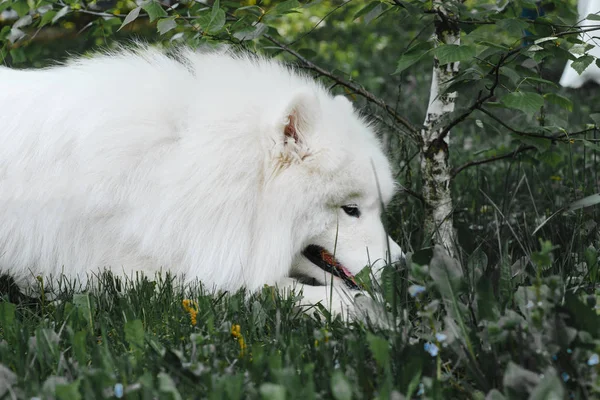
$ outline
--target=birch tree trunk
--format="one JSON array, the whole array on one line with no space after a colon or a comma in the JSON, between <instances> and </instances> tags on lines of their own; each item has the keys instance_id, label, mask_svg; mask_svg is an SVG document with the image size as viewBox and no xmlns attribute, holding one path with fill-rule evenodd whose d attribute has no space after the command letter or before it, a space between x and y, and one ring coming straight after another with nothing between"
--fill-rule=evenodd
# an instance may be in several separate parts
<instances>
[{"instance_id":1,"label":"birch tree trunk","mask_svg":"<svg viewBox=\"0 0 600 400\"><path fill-rule=\"evenodd\" d=\"M456 240L452 217L453 205L450 187L451 173L449 162L449 132L444 132L444 125L439 123L442 118L455 110L456 92L442 94L451 79L457 75L459 68L459 62L452 62L442 66L435 56L429 102L425 120L421 132L421 168L423 183L423 194L426 209L425 226L426 235L432 237L434 243L444 246L452 257L457 257ZM447 13L443 6L443 1L438 0L433 3L434 10L438 13L435 25L436 29L434 37L435 45L460 45L460 31L457 25L446 19Z\"/></svg>"}]
</instances>

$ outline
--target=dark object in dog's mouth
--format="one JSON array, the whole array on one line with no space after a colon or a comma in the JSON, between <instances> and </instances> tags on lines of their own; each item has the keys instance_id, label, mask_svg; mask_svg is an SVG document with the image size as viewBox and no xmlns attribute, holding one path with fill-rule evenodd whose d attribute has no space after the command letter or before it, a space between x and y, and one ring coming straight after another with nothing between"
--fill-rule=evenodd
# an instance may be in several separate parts
<instances>
[{"instance_id":1,"label":"dark object in dog's mouth","mask_svg":"<svg viewBox=\"0 0 600 400\"><path fill-rule=\"evenodd\" d=\"M351 289L360 289L353 274L349 270L336 260L334 256L325 249L317 245L308 245L302 253L308 260L326 272L331 274L343 280L346 285Z\"/></svg>"}]
</instances>

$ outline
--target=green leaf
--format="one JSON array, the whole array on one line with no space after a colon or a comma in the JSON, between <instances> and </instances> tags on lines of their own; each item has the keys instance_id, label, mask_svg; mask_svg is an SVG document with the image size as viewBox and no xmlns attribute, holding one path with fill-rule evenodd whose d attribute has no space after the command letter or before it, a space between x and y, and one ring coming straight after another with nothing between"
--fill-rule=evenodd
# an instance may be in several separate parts
<instances>
[{"instance_id":1,"label":"green leaf","mask_svg":"<svg viewBox=\"0 0 600 400\"><path fill-rule=\"evenodd\" d=\"M590 206L600 203L600 193L580 199L558 210L548 217L538 225L532 234L534 235L544 226L552 219L561 213L571 211Z\"/></svg>"},{"instance_id":2,"label":"green leaf","mask_svg":"<svg viewBox=\"0 0 600 400\"><path fill-rule=\"evenodd\" d=\"M581 141L584 147L588 148L594 151L600 152L600 145L597 144L588 140L585 140L585 139Z\"/></svg>"},{"instance_id":3,"label":"green leaf","mask_svg":"<svg viewBox=\"0 0 600 400\"><path fill-rule=\"evenodd\" d=\"M160 19L157 23L157 29L159 33L159 34L163 35L173 29L177 27L177 24L175 20L175 17L168 17L170 18L166 18Z\"/></svg>"},{"instance_id":4,"label":"green leaf","mask_svg":"<svg viewBox=\"0 0 600 400\"><path fill-rule=\"evenodd\" d=\"M129 12L121 25L118 29L117 31L119 31L125 26L137 19L142 8L140 7L136 7Z\"/></svg>"},{"instance_id":5,"label":"green leaf","mask_svg":"<svg viewBox=\"0 0 600 400\"><path fill-rule=\"evenodd\" d=\"M496 22L496 26L497 25L504 30L511 33L518 33L523 31L527 29L530 25L529 23L523 20L516 18L509 18L505 19L501 19Z\"/></svg>"},{"instance_id":6,"label":"green leaf","mask_svg":"<svg viewBox=\"0 0 600 400\"><path fill-rule=\"evenodd\" d=\"M286 391L284 386L278 384L270 383L264 383L260 386L259 390L262 399L269 400L286 400Z\"/></svg>"},{"instance_id":7,"label":"green leaf","mask_svg":"<svg viewBox=\"0 0 600 400\"><path fill-rule=\"evenodd\" d=\"M509 398L513 398L513 396L518 395L514 398L521 398L528 393L530 393L533 389L540 381L539 375L529 370L525 369L511 361L509 361L504 374L503 381L503 385L505 388L507 394L509 394Z\"/></svg>"},{"instance_id":8,"label":"green leaf","mask_svg":"<svg viewBox=\"0 0 600 400\"><path fill-rule=\"evenodd\" d=\"M434 246L434 254L430 264L430 274L444 300L451 300L455 298L460 290L463 279L463 272L461 267L456 260L450 257L444 249L440 246Z\"/></svg>"},{"instance_id":9,"label":"green leaf","mask_svg":"<svg viewBox=\"0 0 600 400\"><path fill-rule=\"evenodd\" d=\"M596 126L600 126L600 113L593 113L589 115L591 119L592 119Z\"/></svg>"},{"instance_id":10,"label":"green leaf","mask_svg":"<svg viewBox=\"0 0 600 400\"><path fill-rule=\"evenodd\" d=\"M9 53L12 59L13 64L18 64L23 63L27 61L27 57L22 47L18 47L16 48L12 48Z\"/></svg>"},{"instance_id":11,"label":"green leaf","mask_svg":"<svg viewBox=\"0 0 600 400\"><path fill-rule=\"evenodd\" d=\"M300 7L301 6L298 0L288 0L277 4L275 7L270 10L270 13L273 13L277 15L283 14Z\"/></svg>"},{"instance_id":12,"label":"green leaf","mask_svg":"<svg viewBox=\"0 0 600 400\"><path fill-rule=\"evenodd\" d=\"M57 12L53 10L50 10L48 11L42 15L40 22L39 27L42 27L52 22L57 13Z\"/></svg>"},{"instance_id":13,"label":"green leaf","mask_svg":"<svg viewBox=\"0 0 600 400\"><path fill-rule=\"evenodd\" d=\"M537 150L542 152L549 150L552 144L552 140L537 137L525 136L521 135L517 135L515 139L524 144L534 146Z\"/></svg>"},{"instance_id":14,"label":"green leaf","mask_svg":"<svg viewBox=\"0 0 600 400\"><path fill-rule=\"evenodd\" d=\"M502 51L509 51L510 49L510 47L506 46L501 43L496 43L484 40L477 40L475 43L489 47L495 48Z\"/></svg>"},{"instance_id":15,"label":"green leaf","mask_svg":"<svg viewBox=\"0 0 600 400\"><path fill-rule=\"evenodd\" d=\"M2 301L0 304L0 320L1 326L5 329L12 328L15 319L15 315L16 305L6 301Z\"/></svg>"},{"instance_id":16,"label":"green leaf","mask_svg":"<svg viewBox=\"0 0 600 400\"><path fill-rule=\"evenodd\" d=\"M429 272L444 301L448 314L447 318L458 323L460 334L458 337L466 348L473 359L476 357L469 335L470 334L464 321L458 297L460 291L463 284L463 271L458 261L449 256L446 250L441 245L436 245L433 250L433 258L431 259Z\"/></svg>"},{"instance_id":17,"label":"green leaf","mask_svg":"<svg viewBox=\"0 0 600 400\"><path fill-rule=\"evenodd\" d=\"M54 16L52 19L52 23L56 23L57 21L63 17L70 11L70 7L69 6L65 6L59 10Z\"/></svg>"},{"instance_id":18,"label":"green leaf","mask_svg":"<svg viewBox=\"0 0 600 400\"><path fill-rule=\"evenodd\" d=\"M78 380L68 384L60 384L56 385L55 390L55 395L57 399L62 400L79 400L82 398L79 389L79 385L80 381Z\"/></svg>"},{"instance_id":19,"label":"green leaf","mask_svg":"<svg viewBox=\"0 0 600 400\"><path fill-rule=\"evenodd\" d=\"M11 8L16 12L19 17L23 17L24 16L29 12L30 8L27 2L23 0L20 0L16 1L11 4Z\"/></svg>"},{"instance_id":20,"label":"green leaf","mask_svg":"<svg viewBox=\"0 0 600 400\"><path fill-rule=\"evenodd\" d=\"M268 26L263 23L258 23L253 26L246 27L237 31L233 34L234 37L241 41L253 40L260 37L268 30Z\"/></svg>"},{"instance_id":21,"label":"green leaf","mask_svg":"<svg viewBox=\"0 0 600 400\"><path fill-rule=\"evenodd\" d=\"M554 87L558 87L558 85L554 82L538 77L532 76L531 77L527 77L522 81L527 82L533 82L546 84Z\"/></svg>"},{"instance_id":22,"label":"green leaf","mask_svg":"<svg viewBox=\"0 0 600 400\"><path fill-rule=\"evenodd\" d=\"M93 328L92 319L92 308L89 295L90 294L84 293L82 294L75 294L73 297L73 303L76 308L78 312L87 322L91 329Z\"/></svg>"},{"instance_id":23,"label":"green leaf","mask_svg":"<svg viewBox=\"0 0 600 400\"><path fill-rule=\"evenodd\" d=\"M504 66L506 67L501 67L499 71L501 76L505 76L509 78L513 84L518 84L516 83L522 81L522 75L513 68L509 66Z\"/></svg>"},{"instance_id":24,"label":"green leaf","mask_svg":"<svg viewBox=\"0 0 600 400\"><path fill-rule=\"evenodd\" d=\"M551 41L558 39L558 37L554 36L549 36L547 37L543 37L535 40L534 43L534 44L539 45L539 44Z\"/></svg>"},{"instance_id":25,"label":"green leaf","mask_svg":"<svg viewBox=\"0 0 600 400\"><path fill-rule=\"evenodd\" d=\"M584 254L584 258L586 262L586 265L590 274L590 280L595 282L597 278L599 260L599 256L598 251L591 245L585 249Z\"/></svg>"},{"instance_id":26,"label":"green leaf","mask_svg":"<svg viewBox=\"0 0 600 400\"><path fill-rule=\"evenodd\" d=\"M543 95L544 99L550 103L554 104L570 112L573 111L573 104L571 100L563 96L559 95L555 93L548 93Z\"/></svg>"},{"instance_id":27,"label":"green leaf","mask_svg":"<svg viewBox=\"0 0 600 400\"><path fill-rule=\"evenodd\" d=\"M594 309L583 303L577 296L570 291L565 293L564 307L569 311L572 318L572 327L589 333L595 336L600 334L600 316L598 316Z\"/></svg>"},{"instance_id":28,"label":"green leaf","mask_svg":"<svg viewBox=\"0 0 600 400\"><path fill-rule=\"evenodd\" d=\"M58 361L60 357L59 342L59 338L57 334L54 330L47 328L38 328L35 335L37 347L37 354L40 360L44 360L50 364Z\"/></svg>"},{"instance_id":29,"label":"green leaf","mask_svg":"<svg viewBox=\"0 0 600 400\"><path fill-rule=\"evenodd\" d=\"M200 25L205 32L212 34L217 33L224 27L226 20L226 15L224 11L220 8L219 1L217 0L213 5L212 9L210 14L205 14L199 17L197 20Z\"/></svg>"},{"instance_id":30,"label":"green leaf","mask_svg":"<svg viewBox=\"0 0 600 400\"><path fill-rule=\"evenodd\" d=\"M29 25L33 22L33 19L31 15L25 15L17 20L13 25L12 28L17 29L25 27Z\"/></svg>"},{"instance_id":31,"label":"green leaf","mask_svg":"<svg viewBox=\"0 0 600 400\"><path fill-rule=\"evenodd\" d=\"M389 362L390 356L390 347L388 341L385 339L369 332L367 335L367 341L370 349L377 364L382 368L387 367Z\"/></svg>"},{"instance_id":32,"label":"green leaf","mask_svg":"<svg viewBox=\"0 0 600 400\"><path fill-rule=\"evenodd\" d=\"M400 58L398 61L396 71L395 69L394 75L402 72L411 66L416 63L432 50L432 49L428 43L421 42L407 50Z\"/></svg>"},{"instance_id":33,"label":"green leaf","mask_svg":"<svg viewBox=\"0 0 600 400\"><path fill-rule=\"evenodd\" d=\"M486 269L488 265L488 258L484 251L479 247L474 250L472 254L468 257L467 264L468 277L471 282L475 283L479 280L483 273ZM479 124L483 127L483 124L478 120Z\"/></svg>"},{"instance_id":34,"label":"green leaf","mask_svg":"<svg viewBox=\"0 0 600 400\"><path fill-rule=\"evenodd\" d=\"M487 277L484 277L478 281L476 289L477 291L476 297L478 317L479 320L496 321L498 320L500 313L492 285L492 280Z\"/></svg>"},{"instance_id":35,"label":"green leaf","mask_svg":"<svg viewBox=\"0 0 600 400\"><path fill-rule=\"evenodd\" d=\"M513 92L504 96L501 101L505 106L525 112L527 114L535 114L544 104L544 98L540 95L536 93L530 92Z\"/></svg>"},{"instance_id":36,"label":"green leaf","mask_svg":"<svg viewBox=\"0 0 600 400\"><path fill-rule=\"evenodd\" d=\"M10 369L4 365L0 363L0 397L5 398L9 398L8 393L14 394L15 392L10 389L17 383L18 379L16 374Z\"/></svg>"},{"instance_id":37,"label":"green leaf","mask_svg":"<svg viewBox=\"0 0 600 400\"><path fill-rule=\"evenodd\" d=\"M163 17L167 17L168 15L159 2L155 0L151 0L146 2L141 5L141 8L147 12L149 17L150 23L157 19Z\"/></svg>"},{"instance_id":38,"label":"green leaf","mask_svg":"<svg viewBox=\"0 0 600 400\"><path fill-rule=\"evenodd\" d=\"M440 65L444 65L453 62L457 62L466 61L470 60L474 58L476 54L476 50L475 46L467 45L441 45L434 50L434 54L439 61Z\"/></svg>"},{"instance_id":39,"label":"green leaf","mask_svg":"<svg viewBox=\"0 0 600 400\"><path fill-rule=\"evenodd\" d=\"M586 18L587 20L600 21L600 15L596 13L592 14L588 14Z\"/></svg>"},{"instance_id":40,"label":"green leaf","mask_svg":"<svg viewBox=\"0 0 600 400\"><path fill-rule=\"evenodd\" d=\"M540 154L539 155L539 160L549 166L550 168L555 169L564 161L563 157L557 152L556 152L547 151Z\"/></svg>"},{"instance_id":41,"label":"green leaf","mask_svg":"<svg viewBox=\"0 0 600 400\"><path fill-rule=\"evenodd\" d=\"M571 67L577 71L580 76L584 71L595 59L593 56L587 55L585 55L578 58L574 61L571 63Z\"/></svg>"},{"instance_id":42,"label":"green leaf","mask_svg":"<svg viewBox=\"0 0 600 400\"><path fill-rule=\"evenodd\" d=\"M591 195L578 200L573 202L566 207L565 211L572 211L583 208L595 205L600 204L600 193L596 193L598 194Z\"/></svg>"},{"instance_id":43,"label":"green leaf","mask_svg":"<svg viewBox=\"0 0 600 400\"><path fill-rule=\"evenodd\" d=\"M160 393L169 394L171 399L176 400L181 400L182 398L173 379L165 372L160 372L157 377L158 378L159 388ZM162 396L158 396L161 398L166 398Z\"/></svg>"},{"instance_id":44,"label":"green leaf","mask_svg":"<svg viewBox=\"0 0 600 400\"><path fill-rule=\"evenodd\" d=\"M339 370L335 370L331 378L331 382L330 386L334 399L339 400L352 400L352 388L344 374Z\"/></svg>"},{"instance_id":45,"label":"green leaf","mask_svg":"<svg viewBox=\"0 0 600 400\"><path fill-rule=\"evenodd\" d=\"M505 398L503 394L496 389L493 389L486 395L485 400L505 400Z\"/></svg>"},{"instance_id":46,"label":"green leaf","mask_svg":"<svg viewBox=\"0 0 600 400\"><path fill-rule=\"evenodd\" d=\"M144 344L144 331L142 322L140 319L136 319L127 322L124 327L125 337L127 341L131 347L143 348Z\"/></svg>"},{"instance_id":47,"label":"green leaf","mask_svg":"<svg viewBox=\"0 0 600 400\"><path fill-rule=\"evenodd\" d=\"M370 12L382 2L379 1L371 1L371 2L366 5L366 6L362 8L357 12L355 14L353 18L355 20L359 18L364 15L368 14Z\"/></svg>"},{"instance_id":48,"label":"green leaf","mask_svg":"<svg viewBox=\"0 0 600 400\"><path fill-rule=\"evenodd\" d=\"M87 335L86 331L79 331L74 335L73 340L72 346L74 355L77 360L81 365L85 365L89 359L86 344L87 339Z\"/></svg>"},{"instance_id":49,"label":"green leaf","mask_svg":"<svg viewBox=\"0 0 600 400\"><path fill-rule=\"evenodd\" d=\"M367 267L363 268L359 273L355 275L355 279L359 286L368 290L372 287L371 274L371 268L367 266ZM383 281L383 276L382 279Z\"/></svg>"},{"instance_id":50,"label":"green leaf","mask_svg":"<svg viewBox=\"0 0 600 400\"><path fill-rule=\"evenodd\" d=\"M549 368L544 372L542 379L529 396L529 400L563 400L566 396L565 390L561 381L553 368Z\"/></svg>"}]
</instances>

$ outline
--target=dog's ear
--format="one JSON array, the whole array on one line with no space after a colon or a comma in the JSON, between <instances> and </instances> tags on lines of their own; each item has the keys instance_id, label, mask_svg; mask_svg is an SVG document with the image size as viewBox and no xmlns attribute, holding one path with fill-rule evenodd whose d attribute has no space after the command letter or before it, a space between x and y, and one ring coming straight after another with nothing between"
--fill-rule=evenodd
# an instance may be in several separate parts
<instances>
[{"instance_id":1,"label":"dog's ear","mask_svg":"<svg viewBox=\"0 0 600 400\"><path fill-rule=\"evenodd\" d=\"M316 124L319 117L320 110L318 97L314 93L308 92L300 92L295 95L285 109L284 124L283 129L284 143L288 144L293 143L303 146L306 145L306 141L311 132L316 128Z\"/></svg>"}]
</instances>

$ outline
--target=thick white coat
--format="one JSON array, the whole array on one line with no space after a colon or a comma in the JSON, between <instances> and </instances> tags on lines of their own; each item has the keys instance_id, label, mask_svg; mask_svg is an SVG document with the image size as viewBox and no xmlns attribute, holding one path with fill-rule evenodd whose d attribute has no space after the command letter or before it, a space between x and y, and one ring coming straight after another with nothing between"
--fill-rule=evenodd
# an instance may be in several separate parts
<instances>
[{"instance_id":1,"label":"thick white coat","mask_svg":"<svg viewBox=\"0 0 600 400\"><path fill-rule=\"evenodd\" d=\"M61 273L84 280L103 267L126 276L140 270L150 275L163 269L201 281L210 288L233 290L244 286L253 291L268 283L287 287L297 284L288 277L298 271L317 278L325 274L300 254L308 244L317 244L329 250L355 274L369 261L385 258L388 241L380 221L381 198L386 204L395 192L390 167L371 128L355 113L346 98L331 96L321 85L275 62L226 52L198 53L182 49L174 58L152 49L144 48L71 61L66 65L40 70L0 69L0 271L7 272L21 281L40 275L47 278ZM308 303L327 299L326 289L306 288ZM357 203L361 212L360 218L348 217L340 207ZM393 261L402 256L399 246L389 240Z\"/></svg>"}]
</instances>

